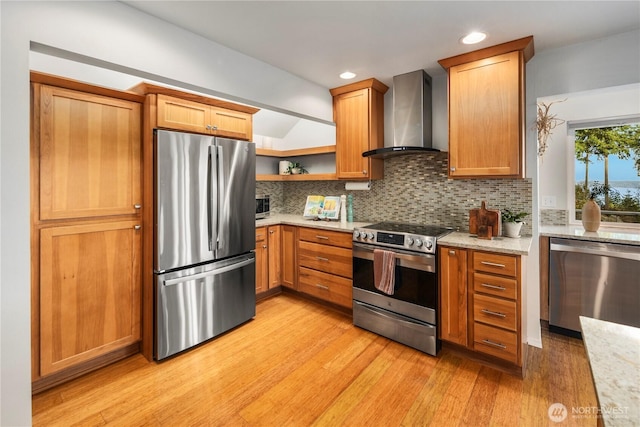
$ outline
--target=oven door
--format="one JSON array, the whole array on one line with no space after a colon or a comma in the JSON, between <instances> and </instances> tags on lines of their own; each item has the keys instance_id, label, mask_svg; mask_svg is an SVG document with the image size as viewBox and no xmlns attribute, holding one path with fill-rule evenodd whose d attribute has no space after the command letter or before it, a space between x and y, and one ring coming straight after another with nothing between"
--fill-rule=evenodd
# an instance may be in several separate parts
<instances>
[{"instance_id":1,"label":"oven door","mask_svg":"<svg viewBox=\"0 0 640 427\"><path fill-rule=\"evenodd\" d=\"M376 289L374 285L374 252L375 246L367 245L353 242L353 300L362 302L435 325L437 321L436 309L437 305L437 290L436 257L432 254L420 254L404 251L394 250L396 255L395 278L395 290L393 295L388 295Z\"/></svg>"}]
</instances>

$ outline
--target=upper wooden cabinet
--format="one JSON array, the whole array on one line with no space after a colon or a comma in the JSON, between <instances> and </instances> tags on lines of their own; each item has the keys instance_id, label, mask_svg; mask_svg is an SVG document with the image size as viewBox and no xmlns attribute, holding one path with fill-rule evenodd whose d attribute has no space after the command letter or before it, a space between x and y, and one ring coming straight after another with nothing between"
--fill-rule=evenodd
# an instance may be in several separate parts
<instances>
[{"instance_id":1,"label":"upper wooden cabinet","mask_svg":"<svg viewBox=\"0 0 640 427\"><path fill-rule=\"evenodd\" d=\"M136 214L141 204L141 105L135 102L57 87L40 85L36 111L39 116L39 137L40 165L39 186L40 220L48 220Z\"/></svg>"},{"instance_id":2,"label":"upper wooden cabinet","mask_svg":"<svg viewBox=\"0 0 640 427\"><path fill-rule=\"evenodd\" d=\"M250 141L253 137L252 122L252 116L260 109L180 91L147 83L141 83L130 89L134 92L145 95L153 94L157 96L155 111L157 115L155 123L157 127L212 135L217 136Z\"/></svg>"},{"instance_id":3,"label":"upper wooden cabinet","mask_svg":"<svg viewBox=\"0 0 640 427\"><path fill-rule=\"evenodd\" d=\"M381 179L383 175L383 160L362 157L363 152L378 148L382 148L384 144L384 95L389 88L374 78L336 88L330 90L333 97L334 120L336 124L336 171L338 179Z\"/></svg>"},{"instance_id":4,"label":"upper wooden cabinet","mask_svg":"<svg viewBox=\"0 0 640 427\"><path fill-rule=\"evenodd\" d=\"M251 140L253 135L252 130L252 118L250 114L214 107L208 105L163 95L158 95L157 106L157 126L164 128L175 129L245 140Z\"/></svg>"},{"instance_id":5,"label":"upper wooden cabinet","mask_svg":"<svg viewBox=\"0 0 640 427\"><path fill-rule=\"evenodd\" d=\"M525 64L533 55L533 36L438 61L449 73L449 176L453 178L489 177L524 178L525 136Z\"/></svg>"}]
</instances>

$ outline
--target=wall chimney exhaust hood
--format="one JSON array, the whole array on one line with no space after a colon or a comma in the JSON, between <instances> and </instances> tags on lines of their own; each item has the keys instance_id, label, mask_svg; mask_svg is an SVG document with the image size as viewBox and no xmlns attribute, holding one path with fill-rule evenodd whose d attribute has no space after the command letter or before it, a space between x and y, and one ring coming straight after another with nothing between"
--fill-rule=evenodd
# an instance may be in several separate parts
<instances>
[{"instance_id":1,"label":"wall chimney exhaust hood","mask_svg":"<svg viewBox=\"0 0 640 427\"><path fill-rule=\"evenodd\" d=\"M432 97L431 78L423 69L412 72L393 77L393 145L364 152L362 157L383 158L411 154L440 151L432 147Z\"/></svg>"}]
</instances>

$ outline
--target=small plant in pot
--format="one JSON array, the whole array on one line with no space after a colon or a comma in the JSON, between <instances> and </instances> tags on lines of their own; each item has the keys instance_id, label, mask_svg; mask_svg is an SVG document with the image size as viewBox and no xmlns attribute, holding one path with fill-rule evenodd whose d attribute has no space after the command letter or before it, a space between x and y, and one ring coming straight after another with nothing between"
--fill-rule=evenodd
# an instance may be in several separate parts
<instances>
[{"instance_id":1,"label":"small plant in pot","mask_svg":"<svg viewBox=\"0 0 640 427\"><path fill-rule=\"evenodd\" d=\"M301 163L297 162L290 162L290 164L287 170L287 174L307 174L308 172Z\"/></svg>"},{"instance_id":2,"label":"small plant in pot","mask_svg":"<svg viewBox=\"0 0 640 427\"><path fill-rule=\"evenodd\" d=\"M520 231L523 224L526 224L523 220L529 213L523 212L516 213L508 209L504 209L506 210L501 211L501 217L503 225L504 231L504 235L507 237L516 238L520 237Z\"/></svg>"}]
</instances>

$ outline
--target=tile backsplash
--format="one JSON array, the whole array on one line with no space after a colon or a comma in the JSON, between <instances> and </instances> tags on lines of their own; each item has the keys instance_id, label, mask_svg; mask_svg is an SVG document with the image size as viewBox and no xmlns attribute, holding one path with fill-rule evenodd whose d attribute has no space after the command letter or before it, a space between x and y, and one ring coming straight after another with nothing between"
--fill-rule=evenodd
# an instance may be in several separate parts
<instances>
[{"instance_id":1,"label":"tile backsplash","mask_svg":"<svg viewBox=\"0 0 640 427\"><path fill-rule=\"evenodd\" d=\"M307 196L311 194L326 195L352 194L354 202L354 221L375 222L387 220L400 222L423 223L453 227L462 231L468 231L469 210L480 207L482 201L486 201L487 208L532 212L532 179L448 179L448 159L446 151L393 157L385 160L384 180L372 181L371 191L346 191L344 181L268 182L257 182L257 194L270 194L273 213L302 214ZM526 218L527 224L523 227L522 234L531 235L531 215Z\"/></svg>"}]
</instances>

